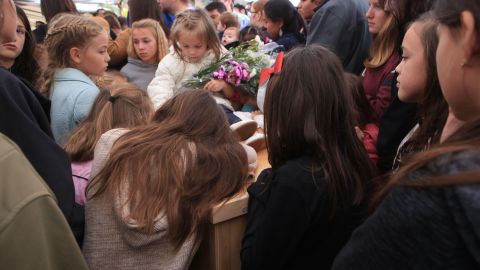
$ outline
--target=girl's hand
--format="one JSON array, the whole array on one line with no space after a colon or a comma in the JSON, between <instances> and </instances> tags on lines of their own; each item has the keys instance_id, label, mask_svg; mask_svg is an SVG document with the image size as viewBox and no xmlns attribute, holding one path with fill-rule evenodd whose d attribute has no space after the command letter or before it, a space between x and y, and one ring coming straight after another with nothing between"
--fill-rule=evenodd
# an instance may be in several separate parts
<instances>
[{"instance_id":1,"label":"girl's hand","mask_svg":"<svg viewBox=\"0 0 480 270\"><path fill-rule=\"evenodd\" d=\"M221 80L212 80L205 84L204 89L205 89L211 92L221 92L226 88L228 84L225 81Z\"/></svg>"}]
</instances>

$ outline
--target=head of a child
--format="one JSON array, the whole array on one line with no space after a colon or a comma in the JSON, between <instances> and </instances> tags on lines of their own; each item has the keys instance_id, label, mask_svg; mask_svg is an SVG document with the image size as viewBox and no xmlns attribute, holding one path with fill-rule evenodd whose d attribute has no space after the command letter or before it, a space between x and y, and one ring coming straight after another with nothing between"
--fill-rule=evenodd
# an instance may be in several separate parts
<instances>
[{"instance_id":1,"label":"head of a child","mask_svg":"<svg viewBox=\"0 0 480 270\"><path fill-rule=\"evenodd\" d=\"M132 128L138 126L147 124L154 113L153 106L147 93L136 86L128 83L111 84L108 89L102 90L96 99L88 116L71 134L64 147L65 150L70 157L72 161L79 162L92 160L95 146L102 134L111 129L118 128Z\"/></svg>"},{"instance_id":2,"label":"head of a child","mask_svg":"<svg viewBox=\"0 0 480 270\"><path fill-rule=\"evenodd\" d=\"M45 89L50 89L54 72L59 69L68 68L75 68L81 71L87 75L102 76L107 68L110 58L107 51L108 39L107 34L100 25L93 20L79 15L66 14L62 14L52 19L45 40L45 45L48 52L48 57L49 63L45 75Z\"/></svg>"},{"instance_id":3,"label":"head of a child","mask_svg":"<svg viewBox=\"0 0 480 270\"><path fill-rule=\"evenodd\" d=\"M322 168L329 177L327 185L332 195L333 213L340 207L347 207L361 203L365 199L366 183L371 179L372 171L370 162L363 145L359 140L355 131L351 97L347 92L343 69L340 61L334 53L327 49L318 45L312 45L302 48L296 48L285 55L280 73L272 75L267 86L264 112L268 154L270 163L274 171L278 169L288 161L301 157L309 157L313 162L313 167Z\"/></svg>"},{"instance_id":4,"label":"head of a child","mask_svg":"<svg viewBox=\"0 0 480 270\"><path fill-rule=\"evenodd\" d=\"M171 38L175 52L180 56L182 60L192 63L197 63L201 61L210 49L217 60L220 56L221 52L221 44L212 22L206 13L198 8L193 10L187 10L177 15L171 31Z\"/></svg>"},{"instance_id":5,"label":"head of a child","mask_svg":"<svg viewBox=\"0 0 480 270\"><path fill-rule=\"evenodd\" d=\"M354 112L355 125L361 127L369 123L378 122L376 115L367 98L364 90L362 81L361 77L351 73L345 72L345 79L348 93L351 95L354 109L353 114Z\"/></svg>"},{"instance_id":6,"label":"head of a child","mask_svg":"<svg viewBox=\"0 0 480 270\"><path fill-rule=\"evenodd\" d=\"M226 29L225 30L221 41L222 45L225 45L230 44L234 42L239 41L240 35L239 29L235 27L230 27Z\"/></svg>"},{"instance_id":7,"label":"head of a child","mask_svg":"<svg viewBox=\"0 0 480 270\"><path fill-rule=\"evenodd\" d=\"M240 28L240 23L237 17L237 16L232 13L228 12L225 12L221 14L220 18L220 22L217 26L217 30L218 32L222 32L226 30L225 29L232 27Z\"/></svg>"},{"instance_id":8,"label":"head of a child","mask_svg":"<svg viewBox=\"0 0 480 270\"><path fill-rule=\"evenodd\" d=\"M132 32L127 51L128 51L128 56L137 59L139 59L148 64L156 64L168 53L168 41L163 30L162 29L159 22L152 19L143 19L132 24Z\"/></svg>"}]
</instances>

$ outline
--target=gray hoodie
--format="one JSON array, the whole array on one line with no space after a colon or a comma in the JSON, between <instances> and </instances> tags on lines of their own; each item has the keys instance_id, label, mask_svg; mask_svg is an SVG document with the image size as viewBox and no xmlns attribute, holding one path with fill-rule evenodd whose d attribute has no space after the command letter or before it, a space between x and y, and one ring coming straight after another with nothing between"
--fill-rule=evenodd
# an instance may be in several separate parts
<instances>
[{"instance_id":1,"label":"gray hoodie","mask_svg":"<svg viewBox=\"0 0 480 270\"><path fill-rule=\"evenodd\" d=\"M129 82L134 83L142 89L146 91L149 84L152 80L154 78L155 74L158 64L148 64L139 59L135 59L129 57L128 62L120 71L128 77Z\"/></svg>"}]
</instances>

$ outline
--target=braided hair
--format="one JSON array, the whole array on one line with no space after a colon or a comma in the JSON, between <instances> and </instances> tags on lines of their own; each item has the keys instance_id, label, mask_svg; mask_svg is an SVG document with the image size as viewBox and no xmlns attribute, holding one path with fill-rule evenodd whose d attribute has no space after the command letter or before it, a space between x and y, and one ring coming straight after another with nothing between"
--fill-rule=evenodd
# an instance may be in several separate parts
<instances>
[{"instance_id":1,"label":"braided hair","mask_svg":"<svg viewBox=\"0 0 480 270\"><path fill-rule=\"evenodd\" d=\"M83 48L88 46L92 39L96 37L104 31L101 25L91 19L79 15L67 14L59 14L53 18L46 36L44 43L48 53L48 66L43 75L44 81L43 94L47 96L51 95L50 90L53 83L53 77L56 70L65 68L72 67L69 50L74 47Z\"/></svg>"}]
</instances>

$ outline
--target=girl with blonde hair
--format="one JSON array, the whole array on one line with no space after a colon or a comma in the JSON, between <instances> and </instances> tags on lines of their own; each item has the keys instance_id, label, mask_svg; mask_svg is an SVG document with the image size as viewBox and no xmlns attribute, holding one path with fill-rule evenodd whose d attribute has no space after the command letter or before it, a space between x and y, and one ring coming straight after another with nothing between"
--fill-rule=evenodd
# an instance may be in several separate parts
<instances>
[{"instance_id":1,"label":"girl with blonde hair","mask_svg":"<svg viewBox=\"0 0 480 270\"><path fill-rule=\"evenodd\" d=\"M158 64L161 60L168 52L168 40L158 21L151 19L143 19L132 24L132 35L131 35L127 51L128 51L128 62L121 70L128 78L129 81L137 85L142 89L146 91L149 83L151 82L155 75Z\"/></svg>"},{"instance_id":2,"label":"girl with blonde hair","mask_svg":"<svg viewBox=\"0 0 480 270\"><path fill-rule=\"evenodd\" d=\"M153 114L153 107L147 94L136 86L128 83L111 85L110 90L102 91L97 97L88 116L71 134L64 147L72 162L72 175L75 188L75 201L81 205L85 205L85 188L89 179L94 155L94 148L103 133L114 128L132 128L136 126L147 124Z\"/></svg>"},{"instance_id":3,"label":"girl with blonde hair","mask_svg":"<svg viewBox=\"0 0 480 270\"><path fill-rule=\"evenodd\" d=\"M63 145L71 130L83 120L90 111L95 99L100 92L95 83L87 76L103 76L110 58L107 51L108 36L101 26L91 19L76 15L64 14L57 17L51 24L44 42L48 52L49 63L44 75L46 89L52 101L51 110L51 122L52 130L55 140L58 144Z\"/></svg>"}]
</instances>

